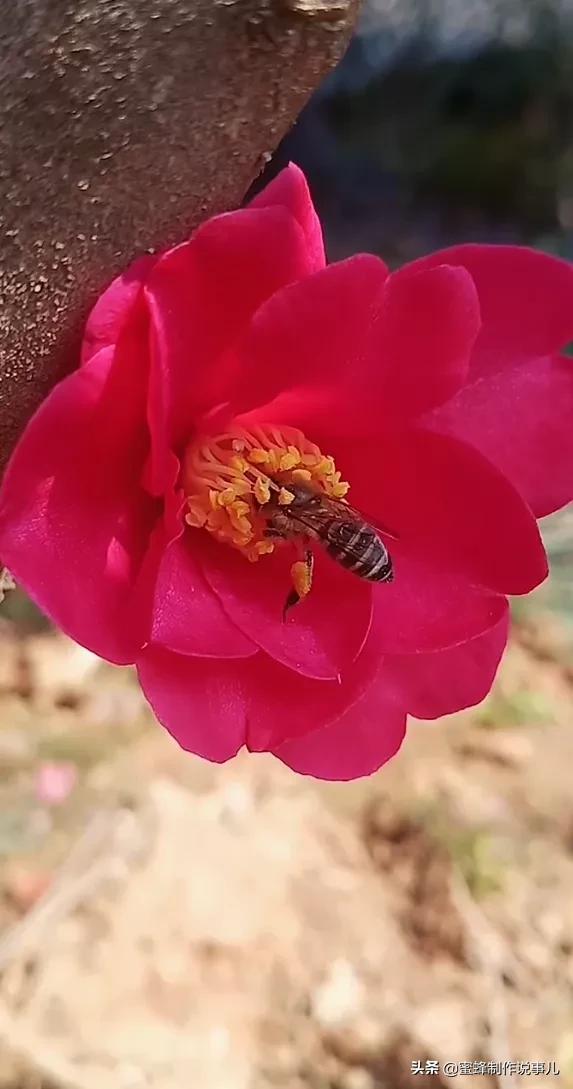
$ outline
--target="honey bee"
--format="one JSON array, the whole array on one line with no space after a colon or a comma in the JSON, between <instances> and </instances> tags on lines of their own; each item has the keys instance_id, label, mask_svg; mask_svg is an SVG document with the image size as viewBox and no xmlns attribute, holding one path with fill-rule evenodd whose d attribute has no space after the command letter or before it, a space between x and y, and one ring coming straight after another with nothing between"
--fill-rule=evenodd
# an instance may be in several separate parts
<instances>
[{"instance_id":1,"label":"honey bee","mask_svg":"<svg viewBox=\"0 0 573 1089\"><path fill-rule=\"evenodd\" d=\"M384 583L393 581L393 567L390 555L377 530L364 520L363 516L346 502L321 494L304 485L289 485L288 490L294 497L289 505L279 506L274 496L265 509L268 513L268 527L264 535L289 540L309 542L313 540L320 544L336 563L366 581ZM312 579L313 559L312 552L307 548L305 554L309 589ZM302 597L293 589L289 594L285 607L285 612L300 601Z\"/></svg>"}]
</instances>

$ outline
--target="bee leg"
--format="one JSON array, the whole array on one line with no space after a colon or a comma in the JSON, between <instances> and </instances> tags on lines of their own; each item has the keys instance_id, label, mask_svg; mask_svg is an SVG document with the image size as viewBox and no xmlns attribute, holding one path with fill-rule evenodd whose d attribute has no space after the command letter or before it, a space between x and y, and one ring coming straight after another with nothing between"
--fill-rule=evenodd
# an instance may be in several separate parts
<instances>
[{"instance_id":1,"label":"bee leg","mask_svg":"<svg viewBox=\"0 0 573 1089\"><path fill-rule=\"evenodd\" d=\"M283 622L285 621L289 610L297 605L307 596L310 591L312 584L314 565L314 557L311 549L306 549L304 555L304 559L294 563L291 569L291 573L293 580L293 587L287 596L283 610Z\"/></svg>"}]
</instances>

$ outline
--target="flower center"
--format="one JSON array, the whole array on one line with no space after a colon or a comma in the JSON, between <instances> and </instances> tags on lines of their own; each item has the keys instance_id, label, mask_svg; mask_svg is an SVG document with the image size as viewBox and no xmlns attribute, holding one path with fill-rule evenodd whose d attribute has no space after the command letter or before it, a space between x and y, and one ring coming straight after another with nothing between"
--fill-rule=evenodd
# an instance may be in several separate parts
<instances>
[{"instance_id":1,"label":"flower center","mask_svg":"<svg viewBox=\"0 0 573 1089\"><path fill-rule=\"evenodd\" d=\"M272 529L277 512L292 505L301 486L312 493L343 501L350 486L341 480L332 457L326 456L298 430L286 427L258 426L247 429L236 427L217 437L199 439L186 449L183 466L183 484L187 501L186 521L191 526L205 529L218 540L237 549L252 562L274 551L276 545L284 544L288 537Z\"/></svg>"}]
</instances>

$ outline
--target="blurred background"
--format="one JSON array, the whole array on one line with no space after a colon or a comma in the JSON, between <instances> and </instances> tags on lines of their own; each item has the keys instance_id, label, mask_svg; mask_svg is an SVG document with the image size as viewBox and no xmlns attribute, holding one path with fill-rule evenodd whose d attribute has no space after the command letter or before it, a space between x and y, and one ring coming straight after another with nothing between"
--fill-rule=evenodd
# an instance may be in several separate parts
<instances>
[{"instance_id":1,"label":"blurred background","mask_svg":"<svg viewBox=\"0 0 573 1089\"><path fill-rule=\"evenodd\" d=\"M414 1089L421 1086L505 1089L534 1084L573 1087L573 513L546 518L543 530L552 561L552 578L540 591L515 604L511 645L493 692L481 707L435 724L413 723L400 756L373 778L351 785L314 783L263 757L241 758L219 769L184 755L153 721L130 671L110 668L51 629L19 592L10 592L0 609L0 1089ZM394 266L444 244L467 240L524 242L573 259L573 0L368 0L348 55L310 104L267 168L264 181L291 158L305 169L322 219L331 260L368 249ZM443 1070L446 1062L466 1063L454 1079Z\"/></svg>"}]
</instances>

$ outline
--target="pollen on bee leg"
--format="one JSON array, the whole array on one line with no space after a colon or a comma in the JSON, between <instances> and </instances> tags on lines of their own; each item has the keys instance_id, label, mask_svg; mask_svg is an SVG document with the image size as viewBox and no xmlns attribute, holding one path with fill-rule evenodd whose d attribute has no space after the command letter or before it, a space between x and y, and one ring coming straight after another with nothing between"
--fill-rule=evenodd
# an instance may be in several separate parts
<instances>
[{"instance_id":1,"label":"pollen on bee leg","mask_svg":"<svg viewBox=\"0 0 573 1089\"><path fill-rule=\"evenodd\" d=\"M311 589L312 583L312 569L306 560L304 561L296 561L291 567L291 576L294 589L299 599L303 599L307 596Z\"/></svg>"},{"instance_id":2,"label":"pollen on bee leg","mask_svg":"<svg viewBox=\"0 0 573 1089\"><path fill-rule=\"evenodd\" d=\"M283 610L283 620L285 620L290 609L297 605L309 595L312 585L314 558L312 552L307 549L304 560L299 560L292 564L291 568L292 588L287 596Z\"/></svg>"}]
</instances>

